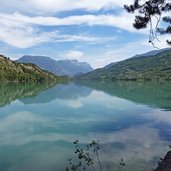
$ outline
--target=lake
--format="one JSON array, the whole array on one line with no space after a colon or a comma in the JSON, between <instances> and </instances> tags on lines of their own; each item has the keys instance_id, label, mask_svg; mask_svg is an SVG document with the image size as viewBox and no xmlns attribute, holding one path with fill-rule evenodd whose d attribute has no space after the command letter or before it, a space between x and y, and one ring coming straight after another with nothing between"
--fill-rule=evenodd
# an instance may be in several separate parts
<instances>
[{"instance_id":1,"label":"lake","mask_svg":"<svg viewBox=\"0 0 171 171\"><path fill-rule=\"evenodd\" d=\"M126 164L125 171L151 171L157 164L160 158L164 156L169 149L169 145L171 145L171 82L101 82L93 81L95 82L85 82L62 84L0 84L0 171L63 171L68 164L68 159L75 157L73 141L79 138L80 144L86 144L94 140L99 140L100 144L100 150L99 154L101 162L105 171L117 171L121 170L119 163L122 158Z\"/></svg>"}]
</instances>

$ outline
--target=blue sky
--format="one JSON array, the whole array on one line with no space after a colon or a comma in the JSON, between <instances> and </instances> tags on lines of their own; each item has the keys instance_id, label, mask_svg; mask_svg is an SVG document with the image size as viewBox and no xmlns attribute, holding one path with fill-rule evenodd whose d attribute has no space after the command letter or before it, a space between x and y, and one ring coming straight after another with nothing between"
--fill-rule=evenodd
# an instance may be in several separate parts
<instances>
[{"instance_id":1,"label":"blue sky","mask_svg":"<svg viewBox=\"0 0 171 171\"><path fill-rule=\"evenodd\" d=\"M85 61L91 64L95 68L102 67L110 63L125 59L137 54L143 53L154 49L148 42L148 30L137 31L131 26L135 15L127 14L123 8L123 4L130 4L133 0L55 0L0 0L0 21L1 25L0 30L0 53L4 55L8 56L12 59L17 59L24 55L42 55L51 57L57 60L60 59L77 59L80 61ZM159 37L162 41L156 44L160 48L168 47L164 41L165 37Z\"/></svg>"}]
</instances>

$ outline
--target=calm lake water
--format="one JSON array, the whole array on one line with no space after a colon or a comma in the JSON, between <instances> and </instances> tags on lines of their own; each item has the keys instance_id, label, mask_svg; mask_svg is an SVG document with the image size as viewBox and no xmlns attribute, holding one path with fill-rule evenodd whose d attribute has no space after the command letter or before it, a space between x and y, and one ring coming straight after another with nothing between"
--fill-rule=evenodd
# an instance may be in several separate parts
<instances>
[{"instance_id":1,"label":"calm lake water","mask_svg":"<svg viewBox=\"0 0 171 171\"><path fill-rule=\"evenodd\" d=\"M103 166L103 170L108 171L117 171L121 170L119 162L122 157L126 164L125 171L151 171L156 164L160 157L163 157L169 149L169 145L171 145L171 83L167 82L163 83L139 82L86 82L82 83L75 83L51 85L45 85L29 84L25 85L17 84L0 84L0 171L63 171L67 165L67 159L74 158L74 147L72 142L78 138L82 144L88 143L92 140L99 140L101 145L100 156Z\"/></svg>"}]
</instances>

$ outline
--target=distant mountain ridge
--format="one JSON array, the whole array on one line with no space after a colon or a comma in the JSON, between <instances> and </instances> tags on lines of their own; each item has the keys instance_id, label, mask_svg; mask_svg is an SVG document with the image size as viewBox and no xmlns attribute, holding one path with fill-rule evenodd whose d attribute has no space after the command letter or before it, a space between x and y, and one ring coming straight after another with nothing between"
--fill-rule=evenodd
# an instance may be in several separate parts
<instances>
[{"instance_id":1,"label":"distant mountain ridge","mask_svg":"<svg viewBox=\"0 0 171 171\"><path fill-rule=\"evenodd\" d=\"M48 70L50 72L51 72L56 75L63 76L65 75L72 76L82 73L82 74L85 73L92 71L93 69L88 63L84 62L79 62L76 60L61 60L57 61L49 57L43 56L36 56L26 55L17 60L16 61L20 63L20 62L25 63L32 63L38 66L43 69Z\"/></svg>"},{"instance_id":2,"label":"distant mountain ridge","mask_svg":"<svg viewBox=\"0 0 171 171\"><path fill-rule=\"evenodd\" d=\"M96 79L102 80L106 79L113 80L171 80L171 49L165 49L158 53L154 52L149 52L144 56L133 57L110 65L110 64L106 67L98 69L95 70L86 74L81 75L75 78L78 79L85 80L92 79ZM152 54L150 56L146 55L148 54Z\"/></svg>"}]
</instances>

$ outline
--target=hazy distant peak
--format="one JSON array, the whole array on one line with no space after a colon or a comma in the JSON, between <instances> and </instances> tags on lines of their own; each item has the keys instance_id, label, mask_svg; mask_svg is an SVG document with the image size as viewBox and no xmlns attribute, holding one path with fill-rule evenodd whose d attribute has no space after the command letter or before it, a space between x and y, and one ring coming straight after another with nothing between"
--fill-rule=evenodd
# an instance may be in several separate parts
<instances>
[{"instance_id":1,"label":"hazy distant peak","mask_svg":"<svg viewBox=\"0 0 171 171\"><path fill-rule=\"evenodd\" d=\"M94 69L86 62L79 62L78 60L74 59L71 60L67 59L63 60L59 60L57 61L49 57L45 56L38 56L26 55L17 60L17 62L30 63L32 63L38 66L43 69L47 70L57 75L64 75L73 76L79 73L86 73L91 71Z\"/></svg>"},{"instance_id":2,"label":"hazy distant peak","mask_svg":"<svg viewBox=\"0 0 171 171\"><path fill-rule=\"evenodd\" d=\"M19 59L20 60L25 60L25 59L29 60L27 59L34 60L32 59L37 60L41 60L39 59L48 60L55 60L47 56L40 56L28 55L24 55L24 56Z\"/></svg>"}]
</instances>

